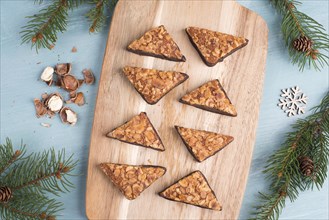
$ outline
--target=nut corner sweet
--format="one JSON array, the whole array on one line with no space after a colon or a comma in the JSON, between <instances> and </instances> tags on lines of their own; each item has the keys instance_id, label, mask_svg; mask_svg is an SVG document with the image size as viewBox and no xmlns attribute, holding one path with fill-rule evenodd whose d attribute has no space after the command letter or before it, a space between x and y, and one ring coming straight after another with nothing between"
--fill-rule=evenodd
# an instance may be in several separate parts
<instances>
[{"instance_id":1,"label":"nut corner sweet","mask_svg":"<svg viewBox=\"0 0 329 220\"><path fill-rule=\"evenodd\" d=\"M159 193L159 196L169 200L188 204L200 207L200 208L204 208L218 211L222 211L222 207L218 201L216 197L207 180L200 170L198 170L193 172L182 178L175 183L170 186Z\"/></svg>"},{"instance_id":2,"label":"nut corner sweet","mask_svg":"<svg viewBox=\"0 0 329 220\"><path fill-rule=\"evenodd\" d=\"M178 62L185 62L186 60L185 56L183 55L178 46L173 39L169 34L165 28L163 24L159 26L151 29L144 34L144 35L127 46L127 50L135 53L141 55L151 56Z\"/></svg>"},{"instance_id":3,"label":"nut corner sweet","mask_svg":"<svg viewBox=\"0 0 329 220\"><path fill-rule=\"evenodd\" d=\"M114 129L105 136L111 138L116 139L123 142L149 148L160 151L164 151L165 150L164 146L160 137L147 116L146 112L141 112L140 114L133 117L129 121L122 125Z\"/></svg>"},{"instance_id":4,"label":"nut corner sweet","mask_svg":"<svg viewBox=\"0 0 329 220\"><path fill-rule=\"evenodd\" d=\"M231 136L208 131L182 127L176 125L175 127L178 133L184 144L193 157L199 162L202 162L210 157L214 155L223 149L235 139Z\"/></svg>"},{"instance_id":5,"label":"nut corner sweet","mask_svg":"<svg viewBox=\"0 0 329 220\"><path fill-rule=\"evenodd\" d=\"M165 95L178 86L188 79L188 75L184 73L173 71L163 71L155 69L151 69L136 67L127 66L123 68L123 72L133 86L136 90L148 104L154 105L155 104L162 99Z\"/></svg>"},{"instance_id":6,"label":"nut corner sweet","mask_svg":"<svg viewBox=\"0 0 329 220\"><path fill-rule=\"evenodd\" d=\"M192 44L195 48L204 62L207 66L211 67L215 65L219 62L222 62L225 58L248 44L249 40L243 37L240 37L229 34L219 32L197 27L189 27L185 29L185 30Z\"/></svg>"},{"instance_id":7,"label":"nut corner sweet","mask_svg":"<svg viewBox=\"0 0 329 220\"><path fill-rule=\"evenodd\" d=\"M208 111L233 117L237 117L237 112L235 106L231 102L221 84L218 79L215 79L203 84L194 90L193 90L182 97L179 101L184 104L186 104Z\"/></svg>"},{"instance_id":8,"label":"nut corner sweet","mask_svg":"<svg viewBox=\"0 0 329 220\"><path fill-rule=\"evenodd\" d=\"M105 174L109 177L113 184L117 187L128 200L132 200L136 199L139 195L151 185L158 179L163 176L166 172L166 168L160 166L142 165L114 164L116 163L101 163L99 166Z\"/></svg>"}]
</instances>

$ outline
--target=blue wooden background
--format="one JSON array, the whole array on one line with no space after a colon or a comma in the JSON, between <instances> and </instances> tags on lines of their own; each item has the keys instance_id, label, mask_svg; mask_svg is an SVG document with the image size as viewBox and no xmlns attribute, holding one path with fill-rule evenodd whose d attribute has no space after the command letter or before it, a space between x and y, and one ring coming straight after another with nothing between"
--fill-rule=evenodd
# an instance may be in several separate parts
<instances>
[{"instance_id":1,"label":"blue wooden background","mask_svg":"<svg viewBox=\"0 0 329 220\"><path fill-rule=\"evenodd\" d=\"M100 34L88 34L88 24L84 16L92 6L86 4L71 13L67 32L60 34L56 47L52 50L41 50L38 54L27 45L21 45L20 35L21 27L26 24L27 20L24 16L36 14L40 8L46 6L47 2L42 6L34 5L33 1L1 0L1 128L1 143L9 136L17 146L22 138L27 145L29 153L53 147L57 149L66 148L67 153L75 153L75 159L79 159L79 165L76 171L84 175L72 179L77 187L70 193L62 195L59 199L64 202L65 210L61 212L61 219L85 219L85 195L86 173L90 136L98 82L92 86L83 86L81 90L85 93L87 104L82 107L71 106L79 115L79 121L75 127L64 126L56 116L53 120L45 118L36 119L33 103L33 99L39 97L44 92L52 92L58 89L47 87L45 83L38 80L41 72L48 65L52 66L59 62L73 62L73 73L79 76L82 68L91 68L99 79L110 20L111 11L108 15L107 25ZM300 73L297 67L291 65L281 37L280 28L280 17L271 6L268 0L238 0L238 2L261 15L267 22L269 29L269 43L265 82L256 141L251 169L239 219L248 219L251 207L257 203L256 192L265 190L268 184L261 172L269 155L280 146L292 123L308 114L288 118L277 106L281 89L297 85L302 89L309 98L307 109L317 104L328 90L328 67L319 72L310 70ZM292 204L288 202L282 214L280 219L328 219L328 180L322 190L302 192L297 201ZM328 1L304 0L303 5L300 9L321 23L328 31ZM52 127L48 128L40 126L41 122L51 123ZM70 52L73 46L77 47L78 53Z\"/></svg>"}]
</instances>

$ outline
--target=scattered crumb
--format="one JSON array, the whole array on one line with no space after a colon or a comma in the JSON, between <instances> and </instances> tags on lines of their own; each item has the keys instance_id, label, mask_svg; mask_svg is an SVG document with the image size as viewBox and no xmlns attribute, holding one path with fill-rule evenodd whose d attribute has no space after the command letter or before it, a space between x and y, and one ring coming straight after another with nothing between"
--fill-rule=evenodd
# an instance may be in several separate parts
<instances>
[{"instance_id":1,"label":"scattered crumb","mask_svg":"<svg viewBox=\"0 0 329 220\"><path fill-rule=\"evenodd\" d=\"M77 52L77 48L74 46L71 50L72 53L76 53Z\"/></svg>"},{"instance_id":2,"label":"scattered crumb","mask_svg":"<svg viewBox=\"0 0 329 220\"><path fill-rule=\"evenodd\" d=\"M42 63L40 62L35 63L38 65Z\"/></svg>"},{"instance_id":3,"label":"scattered crumb","mask_svg":"<svg viewBox=\"0 0 329 220\"><path fill-rule=\"evenodd\" d=\"M41 126L49 128L50 126L51 128L51 124L47 123L41 123L40 122Z\"/></svg>"},{"instance_id":4,"label":"scattered crumb","mask_svg":"<svg viewBox=\"0 0 329 220\"><path fill-rule=\"evenodd\" d=\"M152 164L152 161L149 159L147 160L149 164Z\"/></svg>"},{"instance_id":5,"label":"scattered crumb","mask_svg":"<svg viewBox=\"0 0 329 220\"><path fill-rule=\"evenodd\" d=\"M54 45L49 45L49 49L52 50L54 47Z\"/></svg>"}]
</instances>

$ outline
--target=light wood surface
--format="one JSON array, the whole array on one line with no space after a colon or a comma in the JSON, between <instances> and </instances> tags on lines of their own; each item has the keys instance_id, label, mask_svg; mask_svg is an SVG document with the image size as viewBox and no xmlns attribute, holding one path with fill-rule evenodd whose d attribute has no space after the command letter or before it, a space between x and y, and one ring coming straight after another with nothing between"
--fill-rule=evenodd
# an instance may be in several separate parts
<instances>
[{"instance_id":1,"label":"light wood surface","mask_svg":"<svg viewBox=\"0 0 329 220\"><path fill-rule=\"evenodd\" d=\"M237 219L247 180L254 143L263 84L265 63L267 51L267 25L261 17L233 1L135 1L120 1L117 5L113 16L104 58L92 130L89 157L86 199L86 212L89 219ZM152 164L167 167L167 173L145 191L134 201L127 200L102 172L97 166L100 162L114 162L132 164ZM149 105L142 99L122 73L122 68L127 65L186 72L191 78L169 93L155 105ZM189 41L184 29L188 26L196 26L242 36L249 38L249 44L213 67L207 67ZM169 201L159 197L157 193L180 178L197 169L202 171L207 178L223 207L223 211L219 212L203 209L189 205ZM125 48L133 39L140 37L146 30L164 24L188 60L183 64L129 53ZM124 143L105 137L106 133L142 111L146 111L162 139L167 151L160 152ZM238 114L235 118L212 113L179 103L178 99L187 92L208 81L218 77L232 102L237 108ZM216 155L201 163L196 162L185 147L174 129L174 125L207 130L234 136L235 140L228 146Z\"/></svg>"}]
</instances>

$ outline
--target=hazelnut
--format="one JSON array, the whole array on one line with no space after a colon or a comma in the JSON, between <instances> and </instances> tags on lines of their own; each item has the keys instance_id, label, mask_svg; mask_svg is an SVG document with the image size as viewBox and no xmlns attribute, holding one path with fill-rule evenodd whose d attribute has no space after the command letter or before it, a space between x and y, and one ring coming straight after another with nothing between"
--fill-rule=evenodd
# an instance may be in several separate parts
<instances>
[{"instance_id":1,"label":"hazelnut","mask_svg":"<svg viewBox=\"0 0 329 220\"><path fill-rule=\"evenodd\" d=\"M54 68L52 67L46 67L43 71L40 77L42 81L46 82L48 86L51 86L53 82L53 78Z\"/></svg>"},{"instance_id":2,"label":"hazelnut","mask_svg":"<svg viewBox=\"0 0 329 220\"><path fill-rule=\"evenodd\" d=\"M76 78L76 77L70 74L66 74L66 75L62 77L61 82L61 87L70 92L72 91L76 91L77 90L79 86L79 82Z\"/></svg>"},{"instance_id":3,"label":"hazelnut","mask_svg":"<svg viewBox=\"0 0 329 220\"><path fill-rule=\"evenodd\" d=\"M53 93L52 95L51 93L45 101L45 104L50 111L53 112L59 112L63 106L63 99L61 95L57 93Z\"/></svg>"},{"instance_id":4,"label":"hazelnut","mask_svg":"<svg viewBox=\"0 0 329 220\"><path fill-rule=\"evenodd\" d=\"M47 109L43 102L39 99L34 99L34 103L36 111L36 114L38 118L45 115L47 113Z\"/></svg>"},{"instance_id":5,"label":"hazelnut","mask_svg":"<svg viewBox=\"0 0 329 220\"><path fill-rule=\"evenodd\" d=\"M68 107L63 107L60 112L60 117L63 123L69 124L71 125L75 125L77 121L77 115L73 110Z\"/></svg>"},{"instance_id":6,"label":"hazelnut","mask_svg":"<svg viewBox=\"0 0 329 220\"><path fill-rule=\"evenodd\" d=\"M84 81L85 80L79 79L78 78L78 83L79 83L78 87L81 87L83 85Z\"/></svg>"},{"instance_id":7,"label":"hazelnut","mask_svg":"<svg viewBox=\"0 0 329 220\"><path fill-rule=\"evenodd\" d=\"M77 48L74 46L71 50L72 53L76 53L77 52Z\"/></svg>"},{"instance_id":8,"label":"hazelnut","mask_svg":"<svg viewBox=\"0 0 329 220\"><path fill-rule=\"evenodd\" d=\"M95 79L93 72L89 69L84 69L82 72L84 77L84 81L86 84L90 84L89 85L94 83Z\"/></svg>"},{"instance_id":9,"label":"hazelnut","mask_svg":"<svg viewBox=\"0 0 329 220\"><path fill-rule=\"evenodd\" d=\"M71 71L71 65L72 67L71 63L60 63L62 64L57 64L55 68L55 72L60 76L63 76L70 73Z\"/></svg>"},{"instance_id":10,"label":"hazelnut","mask_svg":"<svg viewBox=\"0 0 329 220\"><path fill-rule=\"evenodd\" d=\"M70 94L70 98L67 102L66 100L66 103L74 103L78 105L79 106L81 106L85 104L85 101L84 96L82 92L78 92L78 93L73 92L71 93Z\"/></svg>"}]
</instances>

